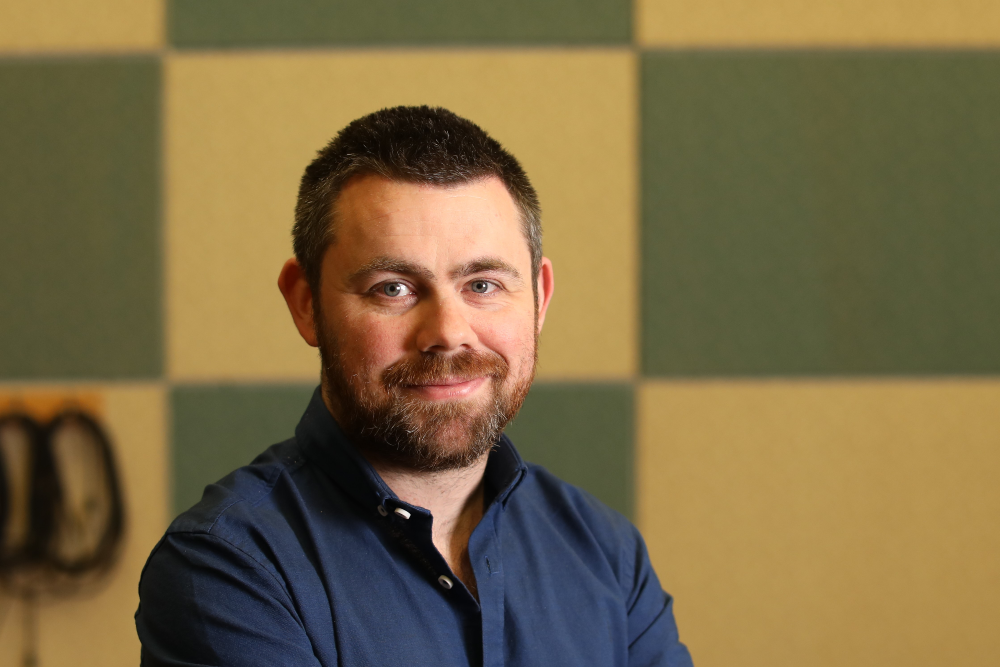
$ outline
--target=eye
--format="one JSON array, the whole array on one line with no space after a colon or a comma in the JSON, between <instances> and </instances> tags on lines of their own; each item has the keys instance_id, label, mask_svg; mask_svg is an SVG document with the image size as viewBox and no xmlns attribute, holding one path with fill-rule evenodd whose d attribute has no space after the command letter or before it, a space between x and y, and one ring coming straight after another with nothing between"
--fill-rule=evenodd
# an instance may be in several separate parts
<instances>
[{"instance_id":1,"label":"eye","mask_svg":"<svg viewBox=\"0 0 1000 667\"><path fill-rule=\"evenodd\" d=\"M470 290L475 293L484 294L489 293L494 286L491 282L484 280L475 280L470 283Z\"/></svg>"},{"instance_id":2,"label":"eye","mask_svg":"<svg viewBox=\"0 0 1000 667\"><path fill-rule=\"evenodd\" d=\"M386 296L393 297L406 296L412 293L409 287L403 283L397 282L389 282L382 285L381 290Z\"/></svg>"}]
</instances>

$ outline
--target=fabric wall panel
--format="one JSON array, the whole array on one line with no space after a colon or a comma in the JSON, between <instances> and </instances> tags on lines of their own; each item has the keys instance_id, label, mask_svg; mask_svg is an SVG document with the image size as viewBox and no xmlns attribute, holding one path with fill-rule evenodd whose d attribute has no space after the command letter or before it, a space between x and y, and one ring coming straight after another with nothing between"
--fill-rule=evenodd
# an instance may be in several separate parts
<instances>
[{"instance_id":1,"label":"fabric wall panel","mask_svg":"<svg viewBox=\"0 0 1000 667\"><path fill-rule=\"evenodd\" d=\"M91 0L87 2L76 0L8 0L0 4L0 52L95 52L146 50L159 48L163 44L164 26L163 0Z\"/></svg>"},{"instance_id":2,"label":"fabric wall panel","mask_svg":"<svg viewBox=\"0 0 1000 667\"><path fill-rule=\"evenodd\" d=\"M270 446L294 436L294 430L312 395L314 385L242 385L214 385L174 386L171 394L173 473L172 493L174 514L180 513L199 501L205 486L220 479L236 468L246 465Z\"/></svg>"},{"instance_id":3,"label":"fabric wall panel","mask_svg":"<svg viewBox=\"0 0 1000 667\"><path fill-rule=\"evenodd\" d=\"M544 378L628 378L635 369L635 61L628 52L596 50L595 51L471 52L304 53L171 56L167 66L167 233L168 371L170 378L313 380L318 368L317 354L299 339L275 284L278 269L291 252L289 233L299 178L305 166L337 130L361 115L386 106L422 103L445 106L482 124L520 158L542 197L545 249L556 265L557 294L542 334L539 373Z\"/></svg>"},{"instance_id":4,"label":"fabric wall panel","mask_svg":"<svg viewBox=\"0 0 1000 667\"><path fill-rule=\"evenodd\" d=\"M8 378L151 378L161 373L161 305L159 225L159 62L150 58L12 59L0 62L0 190L0 219L4 226L4 239L0 246L0 311L0 374Z\"/></svg>"},{"instance_id":5,"label":"fabric wall panel","mask_svg":"<svg viewBox=\"0 0 1000 667\"><path fill-rule=\"evenodd\" d=\"M508 0L502 1L425 0L416 3L405 0L371 0L361 3L306 0L172 0L170 36L173 44L182 47L236 47L398 44L455 44L459 45L500 43L621 44L629 42L631 33L631 3L627 0Z\"/></svg>"},{"instance_id":6,"label":"fabric wall panel","mask_svg":"<svg viewBox=\"0 0 1000 667\"><path fill-rule=\"evenodd\" d=\"M677 596L681 629L700 665L884 665L993 664L1000 642L992 629L1000 620L1000 605L992 591L1000 576L1000 536L994 528L1000 508L1000 454L995 446L1000 436L1000 383L994 380L725 381L647 382L639 392L638 449L638 519L665 588Z\"/></svg>"},{"instance_id":7,"label":"fabric wall panel","mask_svg":"<svg viewBox=\"0 0 1000 667\"><path fill-rule=\"evenodd\" d=\"M636 40L645 46L698 47L754 46L758 47L789 46L880 47L887 46L924 47L997 46L1000 42L1000 6L990 0L844 0L636 0Z\"/></svg>"},{"instance_id":8,"label":"fabric wall panel","mask_svg":"<svg viewBox=\"0 0 1000 667\"><path fill-rule=\"evenodd\" d=\"M1000 211L1000 137L995 120L1000 111L1000 92L982 82L1000 77L1000 57L992 53L716 53L647 54L643 70L643 364L646 375L914 374L991 373L1000 371L1000 349L993 343L1000 324L1000 226L995 224Z\"/></svg>"}]
</instances>

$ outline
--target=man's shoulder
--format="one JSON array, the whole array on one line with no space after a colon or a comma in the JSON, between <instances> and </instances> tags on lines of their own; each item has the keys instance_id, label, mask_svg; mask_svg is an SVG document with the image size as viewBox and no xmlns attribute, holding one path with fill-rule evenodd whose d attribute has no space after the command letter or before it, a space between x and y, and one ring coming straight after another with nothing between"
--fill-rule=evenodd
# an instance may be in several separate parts
<instances>
[{"instance_id":1,"label":"man's shoulder","mask_svg":"<svg viewBox=\"0 0 1000 667\"><path fill-rule=\"evenodd\" d=\"M621 554L622 550L632 552L642 540L638 531L629 519L620 512L610 507L591 493L558 477L543 466L526 462L527 472L516 493L512 494L510 503L516 514L521 516L523 520L542 524L548 529L561 534L574 536L596 545L609 554Z\"/></svg>"},{"instance_id":2,"label":"man's shoulder","mask_svg":"<svg viewBox=\"0 0 1000 667\"><path fill-rule=\"evenodd\" d=\"M629 520L620 512L612 508L588 491L562 479L541 465L525 461L527 472L521 485L525 495L531 495L535 501L542 500L544 505L550 509L556 509L578 516L583 519L601 523L606 523L619 527L631 526Z\"/></svg>"},{"instance_id":3,"label":"man's shoulder","mask_svg":"<svg viewBox=\"0 0 1000 667\"><path fill-rule=\"evenodd\" d=\"M225 524L233 522L244 524L254 522L261 509L276 502L273 495L282 493L280 481L296 474L304 465L306 460L296 440L292 438L267 448L250 463L235 470L216 482L207 486L200 501L177 517L167 529L167 535L183 533L217 534L224 531Z\"/></svg>"}]
</instances>

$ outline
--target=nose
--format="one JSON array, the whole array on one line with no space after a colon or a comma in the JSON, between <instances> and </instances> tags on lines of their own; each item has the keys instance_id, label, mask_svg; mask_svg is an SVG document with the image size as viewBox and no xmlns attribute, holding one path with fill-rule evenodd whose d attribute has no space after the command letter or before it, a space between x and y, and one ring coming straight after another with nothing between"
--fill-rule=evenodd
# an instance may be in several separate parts
<instances>
[{"instance_id":1,"label":"nose","mask_svg":"<svg viewBox=\"0 0 1000 667\"><path fill-rule=\"evenodd\" d=\"M446 295L433 300L424 301L416 338L416 345L421 352L434 352L439 353L455 351L464 346L473 346L478 339L464 312L464 306L458 298Z\"/></svg>"}]
</instances>

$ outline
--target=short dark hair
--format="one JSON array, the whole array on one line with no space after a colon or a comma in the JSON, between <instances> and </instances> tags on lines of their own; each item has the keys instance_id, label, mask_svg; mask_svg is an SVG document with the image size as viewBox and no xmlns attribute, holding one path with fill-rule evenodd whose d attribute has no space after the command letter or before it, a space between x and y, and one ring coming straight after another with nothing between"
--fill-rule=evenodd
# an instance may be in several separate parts
<instances>
[{"instance_id":1,"label":"short dark hair","mask_svg":"<svg viewBox=\"0 0 1000 667\"><path fill-rule=\"evenodd\" d=\"M318 295L322 257L334 237L333 205L350 177L363 174L375 174L397 181L448 186L494 177L501 180L517 206L531 255L532 285L537 300L536 280L542 257L541 211L536 192L516 158L476 124L444 108L423 106L399 106L380 110L353 121L339 132L306 169L301 181L295 213L293 244L295 255L314 293Z\"/></svg>"}]
</instances>

